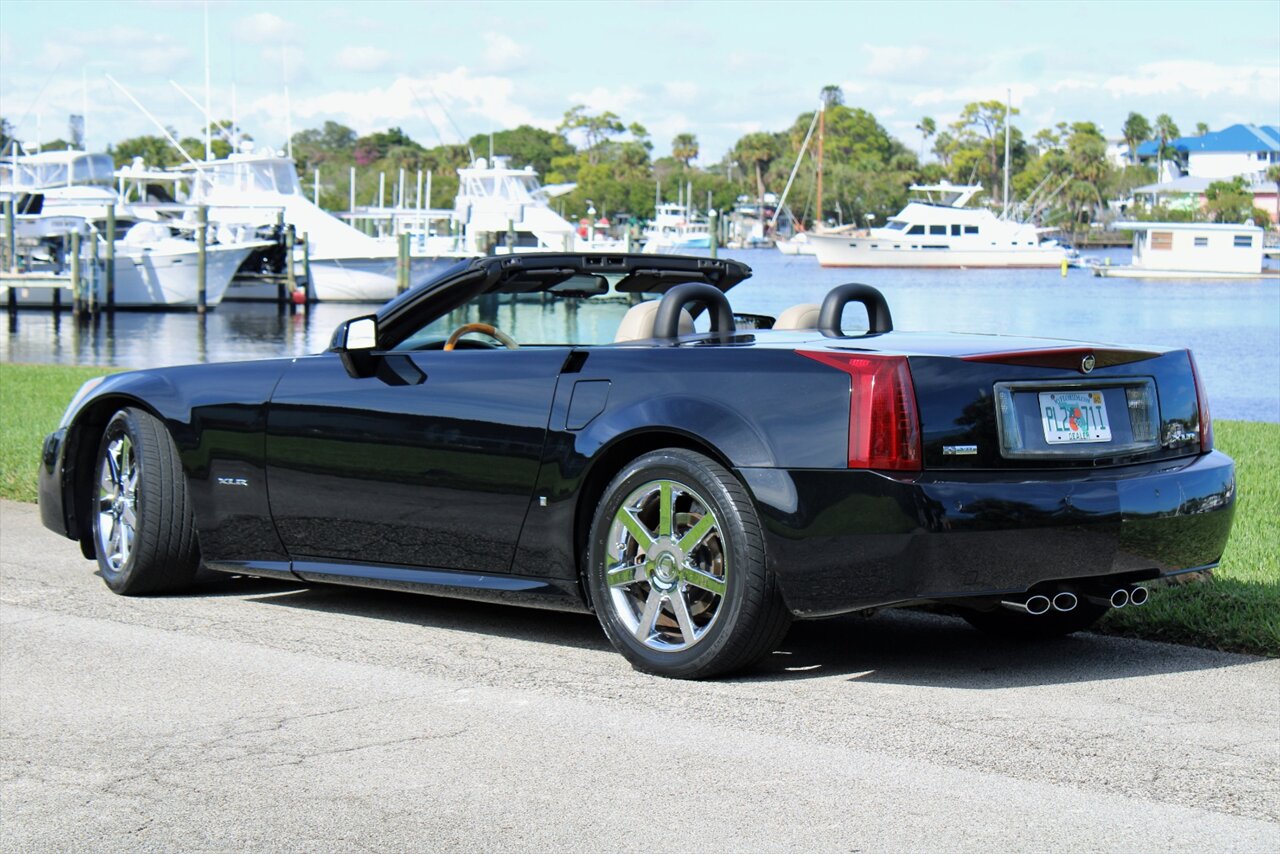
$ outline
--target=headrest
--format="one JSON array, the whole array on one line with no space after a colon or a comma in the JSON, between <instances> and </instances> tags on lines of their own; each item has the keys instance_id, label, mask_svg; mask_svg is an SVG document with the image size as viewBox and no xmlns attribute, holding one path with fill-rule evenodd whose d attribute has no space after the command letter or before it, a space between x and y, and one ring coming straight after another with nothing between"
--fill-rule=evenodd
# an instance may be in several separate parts
<instances>
[{"instance_id":1,"label":"headrest","mask_svg":"<svg viewBox=\"0 0 1280 854\"><path fill-rule=\"evenodd\" d=\"M616 343L653 338L655 320L660 301L652 300L637 304L629 309L623 318L614 339ZM679 330L681 335L690 334L694 331L693 317L686 311L682 311Z\"/></svg>"}]
</instances>

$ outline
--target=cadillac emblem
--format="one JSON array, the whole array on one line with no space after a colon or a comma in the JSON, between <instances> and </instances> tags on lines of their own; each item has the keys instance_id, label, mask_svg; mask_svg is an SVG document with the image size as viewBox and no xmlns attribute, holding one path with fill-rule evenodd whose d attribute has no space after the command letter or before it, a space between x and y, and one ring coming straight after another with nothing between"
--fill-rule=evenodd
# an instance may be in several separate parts
<instances>
[{"instance_id":1,"label":"cadillac emblem","mask_svg":"<svg viewBox=\"0 0 1280 854\"><path fill-rule=\"evenodd\" d=\"M1081 371L1086 374L1091 372L1095 366L1095 357L1093 354L1089 354L1082 359L1081 366Z\"/></svg>"}]
</instances>

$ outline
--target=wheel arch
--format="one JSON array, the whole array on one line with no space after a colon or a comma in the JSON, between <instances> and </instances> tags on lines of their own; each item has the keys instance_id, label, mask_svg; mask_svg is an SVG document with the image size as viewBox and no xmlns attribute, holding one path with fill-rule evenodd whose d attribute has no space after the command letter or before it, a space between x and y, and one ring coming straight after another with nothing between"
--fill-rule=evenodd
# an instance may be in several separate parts
<instances>
[{"instance_id":1,"label":"wheel arch","mask_svg":"<svg viewBox=\"0 0 1280 854\"><path fill-rule=\"evenodd\" d=\"M168 426L165 417L153 406L140 398L128 393L112 391L95 397L83 404L68 428L66 458L70 476L66 485L72 509L71 516L75 525L75 534L86 559L95 559L96 553L92 532L92 521L88 515L88 494L92 487L95 459L99 444L98 439L115 413L127 408L135 408L147 412Z\"/></svg>"},{"instance_id":2,"label":"wheel arch","mask_svg":"<svg viewBox=\"0 0 1280 854\"><path fill-rule=\"evenodd\" d=\"M703 454L733 473L732 463L720 449L703 438L671 426L656 426L637 429L618 436L599 450L592 458L582 478L575 507L573 539L576 574L586 605L594 611L589 588L585 581L587 544L596 509L608 485L625 466L647 453L668 448L679 448Z\"/></svg>"}]
</instances>

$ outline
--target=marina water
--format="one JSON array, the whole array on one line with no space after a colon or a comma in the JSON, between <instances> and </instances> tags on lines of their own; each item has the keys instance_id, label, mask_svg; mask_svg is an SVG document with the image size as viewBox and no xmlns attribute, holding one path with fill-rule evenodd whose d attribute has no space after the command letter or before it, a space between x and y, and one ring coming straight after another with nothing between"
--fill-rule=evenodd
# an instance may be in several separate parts
<instances>
[{"instance_id":1,"label":"marina water","mask_svg":"<svg viewBox=\"0 0 1280 854\"><path fill-rule=\"evenodd\" d=\"M897 329L1031 335L1118 344L1192 348L1208 386L1213 414L1221 418L1280 422L1280 283L1275 280L1194 281L1103 279L1073 268L1064 279L1057 270L823 269L810 256L784 256L774 250L721 251L721 255L747 262L756 274L729 294L736 311L774 315L797 302L820 302L830 287L855 280L873 285L886 293ZM320 303L296 314L284 314L270 304L225 303L209 314L120 312L78 324L67 311L57 318L47 310L24 310L8 318L5 332L0 335L0 360L135 368L205 361L222 361L298 355L324 350L335 325L346 318L376 310L376 306ZM597 343L608 339L625 309L623 305L595 306L571 313L561 305L522 302L497 306L496 322L513 337L571 343ZM1100 252L1115 264L1128 263L1128 250Z\"/></svg>"}]
</instances>

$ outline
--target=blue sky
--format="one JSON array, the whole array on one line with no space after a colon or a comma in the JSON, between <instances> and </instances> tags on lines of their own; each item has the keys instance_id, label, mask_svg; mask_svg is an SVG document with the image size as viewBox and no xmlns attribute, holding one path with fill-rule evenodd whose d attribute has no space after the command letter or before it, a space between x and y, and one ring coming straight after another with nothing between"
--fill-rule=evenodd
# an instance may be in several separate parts
<instances>
[{"instance_id":1,"label":"blue sky","mask_svg":"<svg viewBox=\"0 0 1280 854\"><path fill-rule=\"evenodd\" d=\"M911 148L920 145L914 126L924 114L949 124L966 101L1003 96L1008 87L1022 114L1015 122L1029 134L1062 120L1094 120L1115 137L1128 111L1171 114L1186 133L1202 120L1217 128L1239 121L1280 124L1280 0L1241 2L983 2L917 3L705 2L343 3L258 1L209 3L213 113L230 116L233 85L239 123L258 140L281 145L286 135L284 80L288 78L293 130L335 119L364 132L397 124L426 145L477 133L525 122L551 128L574 103L613 111L650 129L659 155L667 152L673 134L693 131L702 143L704 162L716 160L743 132L784 128L813 104L823 84L841 84L848 104L867 108ZM111 140L153 131L153 126L103 75L112 74L162 122L190 135L199 129L202 116L170 82L175 81L199 100L204 100L203 3L171 0L73 2L0 0L0 111L25 139L65 137L67 114L80 111L87 84L89 146L102 149Z\"/></svg>"}]
</instances>

